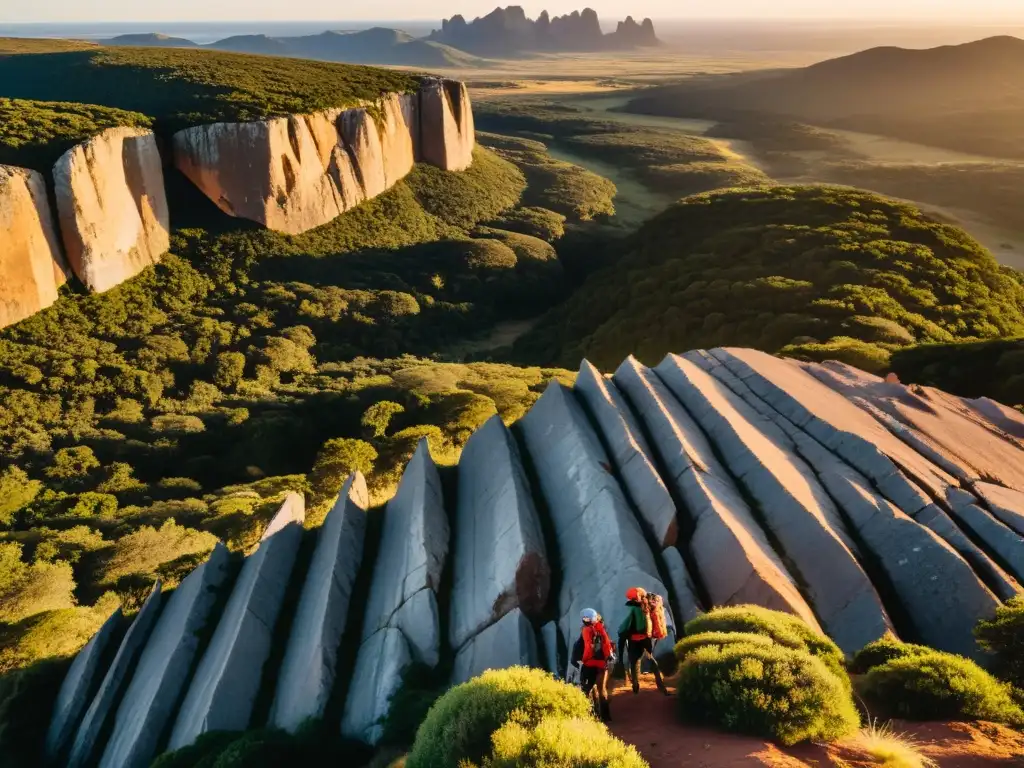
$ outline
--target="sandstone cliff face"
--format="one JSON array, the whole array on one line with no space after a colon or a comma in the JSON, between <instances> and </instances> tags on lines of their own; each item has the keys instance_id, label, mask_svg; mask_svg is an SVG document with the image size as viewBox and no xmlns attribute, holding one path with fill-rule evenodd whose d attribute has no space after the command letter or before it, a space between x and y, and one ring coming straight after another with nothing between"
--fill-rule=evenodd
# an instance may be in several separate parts
<instances>
[{"instance_id":1,"label":"sandstone cliff face","mask_svg":"<svg viewBox=\"0 0 1024 768\"><path fill-rule=\"evenodd\" d=\"M15 323L54 303L59 287L67 281L42 174L25 169L0 165L0 327Z\"/></svg>"},{"instance_id":2,"label":"sandstone cliff face","mask_svg":"<svg viewBox=\"0 0 1024 768\"><path fill-rule=\"evenodd\" d=\"M109 129L65 153L54 166L53 175L61 231L69 264L80 280L93 291L104 291L117 285L159 260L169 247L169 215L159 152L153 132L143 129L123 127Z\"/></svg>"},{"instance_id":3,"label":"sandstone cliff face","mask_svg":"<svg viewBox=\"0 0 1024 768\"><path fill-rule=\"evenodd\" d=\"M221 123L185 129L173 137L175 165L227 214L252 220L275 230L295 235L324 224L355 206L386 191L410 172L418 159L449 170L462 170L471 164L473 143L472 114L465 88L459 83L430 81L419 94L386 94L375 104L343 110L337 109L248 123ZM431 102L428 121L424 122L424 101Z\"/></svg>"},{"instance_id":4,"label":"sandstone cliff face","mask_svg":"<svg viewBox=\"0 0 1024 768\"><path fill-rule=\"evenodd\" d=\"M420 90L421 151L423 161L447 171L457 171L467 169L472 163L472 153L475 142L475 132L472 110L466 86L460 82L440 79L427 81Z\"/></svg>"}]
</instances>

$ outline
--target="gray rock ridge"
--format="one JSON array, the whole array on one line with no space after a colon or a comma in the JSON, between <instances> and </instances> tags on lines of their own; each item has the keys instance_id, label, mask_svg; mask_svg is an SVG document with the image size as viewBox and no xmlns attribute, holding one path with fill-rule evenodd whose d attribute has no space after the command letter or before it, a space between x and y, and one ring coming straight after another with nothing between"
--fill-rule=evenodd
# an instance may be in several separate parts
<instances>
[{"instance_id":1,"label":"gray rock ridge","mask_svg":"<svg viewBox=\"0 0 1024 768\"><path fill-rule=\"evenodd\" d=\"M986 482L977 482L972 489L978 494L997 519L1017 533L1024 536L1024 493Z\"/></svg>"},{"instance_id":2,"label":"gray rock ridge","mask_svg":"<svg viewBox=\"0 0 1024 768\"><path fill-rule=\"evenodd\" d=\"M1002 522L982 507L974 495L961 490L951 488L947 493L947 501L952 515L960 525L974 534L1008 569L1017 582L1006 585L1012 589L996 592L1004 601L1012 596L1011 592L1020 591L1020 583L1024 582L1024 537Z\"/></svg>"},{"instance_id":3,"label":"gray rock ridge","mask_svg":"<svg viewBox=\"0 0 1024 768\"><path fill-rule=\"evenodd\" d=\"M636 517L610 468L609 459L572 391L554 380L519 423L549 511L560 553L562 579L558 599L559 627L567 648L578 629L580 611L585 608L596 609L613 628L625 615L625 591L634 585L665 596L669 593L661 579L652 553Z\"/></svg>"},{"instance_id":4,"label":"gray rock ridge","mask_svg":"<svg viewBox=\"0 0 1024 768\"><path fill-rule=\"evenodd\" d=\"M665 597L671 601L672 610L678 625L676 635L682 635L681 630L686 623L705 611L680 552L675 546L669 546L662 551L662 559L671 589L671 594Z\"/></svg>"},{"instance_id":5,"label":"gray rock ridge","mask_svg":"<svg viewBox=\"0 0 1024 768\"><path fill-rule=\"evenodd\" d=\"M112 639L123 616L119 607L108 618L76 656L67 673L58 692L45 741L45 753L49 761L54 762L64 750L75 731L99 683L104 670L100 666L107 648Z\"/></svg>"},{"instance_id":6,"label":"gray rock ridge","mask_svg":"<svg viewBox=\"0 0 1024 768\"><path fill-rule=\"evenodd\" d=\"M199 634L205 626L216 603L218 589L228 576L229 552L222 544L217 544L207 561L182 581L167 602L133 672L131 680L118 708L113 728L99 763L100 768L147 768L157 752L165 728L173 718L183 689L188 681L200 640Z\"/></svg>"},{"instance_id":7,"label":"gray rock ridge","mask_svg":"<svg viewBox=\"0 0 1024 768\"><path fill-rule=\"evenodd\" d=\"M774 550L738 489L715 457L702 431L659 378L651 371L630 358L616 372L614 380L636 410L646 427L668 473L666 479L683 502L694 530L687 547L712 605L753 604L792 613L819 629L816 617L799 590L795 580Z\"/></svg>"},{"instance_id":8,"label":"gray rock ridge","mask_svg":"<svg viewBox=\"0 0 1024 768\"><path fill-rule=\"evenodd\" d=\"M347 479L317 536L317 543L306 574L277 681L277 686L269 720L270 725L293 732L304 720L322 716L331 694L337 669L337 654L347 623L353 587L362 561L367 521L368 495L365 480L357 471Z\"/></svg>"},{"instance_id":9,"label":"gray rock ridge","mask_svg":"<svg viewBox=\"0 0 1024 768\"><path fill-rule=\"evenodd\" d=\"M553 620L543 625L540 630L544 656L544 667L550 673L556 676L561 676L563 669L561 658L566 654L560 646L560 635L557 623Z\"/></svg>"},{"instance_id":10,"label":"gray rock ridge","mask_svg":"<svg viewBox=\"0 0 1024 768\"><path fill-rule=\"evenodd\" d=\"M341 722L341 731L343 736L376 746L383 734L383 719L388 713L391 698L401 685L402 673L413 660L406 640L400 629L384 628L367 639L361 647L352 676Z\"/></svg>"},{"instance_id":11,"label":"gray rock ridge","mask_svg":"<svg viewBox=\"0 0 1024 768\"><path fill-rule=\"evenodd\" d=\"M678 537L677 510L669 492L653 463L653 454L647 445L640 428L622 394L614 383L605 378L592 364L585 360L581 364L573 389L581 396L607 445L612 459L634 504L638 510L649 533L661 547L674 546Z\"/></svg>"},{"instance_id":12,"label":"gray rock ridge","mask_svg":"<svg viewBox=\"0 0 1024 768\"><path fill-rule=\"evenodd\" d=\"M452 557L453 575L449 636L452 648L459 649L473 637L514 609L518 609L531 616L539 616L547 606L550 583L550 569L538 515L515 441L499 416L495 415L473 434L463 448L458 466L458 494Z\"/></svg>"},{"instance_id":13,"label":"gray rock ridge","mask_svg":"<svg viewBox=\"0 0 1024 768\"><path fill-rule=\"evenodd\" d=\"M101 292L110 289L157 262L169 248L169 214L160 155L153 131L136 128L110 128L69 150L57 160L53 168L54 187L60 228L69 264L82 283L92 291Z\"/></svg>"},{"instance_id":14,"label":"gray rock ridge","mask_svg":"<svg viewBox=\"0 0 1024 768\"><path fill-rule=\"evenodd\" d=\"M0 327L14 324L51 305L57 300L59 288L66 282L67 273L43 176L38 172L12 166L0 165Z\"/></svg>"},{"instance_id":15,"label":"gray rock ridge","mask_svg":"<svg viewBox=\"0 0 1024 768\"><path fill-rule=\"evenodd\" d=\"M197 667L171 733L168 750L179 749L192 743L202 734L212 730L241 731L247 727L259 688L264 664L270 654L275 626L302 537L305 506L301 496L290 492L264 532L257 550L246 558L214 633Z\"/></svg>"},{"instance_id":16,"label":"gray rock ridge","mask_svg":"<svg viewBox=\"0 0 1024 768\"><path fill-rule=\"evenodd\" d=\"M748 406L742 399L695 364L671 354L654 370L714 443L730 471L760 508L761 516L802 578L803 589L827 633L849 654L893 629L881 600L858 559L858 551L837 508L809 466L789 448L789 440L777 426Z\"/></svg>"},{"instance_id":17,"label":"gray rock ridge","mask_svg":"<svg viewBox=\"0 0 1024 768\"><path fill-rule=\"evenodd\" d=\"M90 764L102 733L117 704L127 681L133 672L137 661L150 636L162 606L161 582L157 581L142 607L132 622L124 636L113 660L109 666L76 731L67 759L66 768L79 768Z\"/></svg>"},{"instance_id":18,"label":"gray rock ridge","mask_svg":"<svg viewBox=\"0 0 1024 768\"><path fill-rule=\"evenodd\" d=\"M249 219L274 230L296 235L327 223L356 206L385 192L408 174L418 160L449 170L463 170L471 165L474 141L472 112L465 86L458 82L426 80L417 94L384 93L375 103L241 123L217 123L184 129L173 136L174 163L198 188L226 214Z\"/></svg>"},{"instance_id":19,"label":"gray rock ridge","mask_svg":"<svg viewBox=\"0 0 1024 768\"><path fill-rule=\"evenodd\" d=\"M499 620L476 635L459 650L454 661L452 684L465 682L489 669L499 669L515 666L539 666L536 632L530 622L519 608L514 608Z\"/></svg>"}]
</instances>

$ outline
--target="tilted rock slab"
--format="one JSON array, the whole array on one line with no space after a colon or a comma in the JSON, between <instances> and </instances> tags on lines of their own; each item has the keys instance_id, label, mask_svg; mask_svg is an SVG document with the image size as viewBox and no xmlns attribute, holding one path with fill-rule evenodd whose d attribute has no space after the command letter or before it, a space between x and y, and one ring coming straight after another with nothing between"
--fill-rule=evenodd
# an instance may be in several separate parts
<instances>
[{"instance_id":1,"label":"tilted rock slab","mask_svg":"<svg viewBox=\"0 0 1024 768\"><path fill-rule=\"evenodd\" d=\"M475 139L474 120L468 92L464 83L452 80L432 79L424 82L420 89L421 151L423 161L447 171L463 171L471 165Z\"/></svg>"},{"instance_id":2,"label":"tilted rock slab","mask_svg":"<svg viewBox=\"0 0 1024 768\"><path fill-rule=\"evenodd\" d=\"M430 455L426 439L422 439L404 472L397 492L385 508L382 532L364 615L361 646L358 651L354 676L349 688L342 727L344 735L376 744L382 731L375 721L388 712L389 700L375 698L387 691L393 692L401 683L401 673L410 660L436 667L440 660L441 636L436 594L449 549L449 529L438 471ZM381 651L397 653L405 662L401 664L380 657Z\"/></svg>"},{"instance_id":3,"label":"tilted rock slab","mask_svg":"<svg viewBox=\"0 0 1024 768\"><path fill-rule=\"evenodd\" d=\"M452 680L453 685L465 682L490 669L501 669L519 665L528 666L539 666L539 657L535 630L521 610L516 608L506 614L496 623L491 625L475 636L458 651L455 659Z\"/></svg>"},{"instance_id":4,"label":"tilted rock slab","mask_svg":"<svg viewBox=\"0 0 1024 768\"><path fill-rule=\"evenodd\" d=\"M264 532L257 550L246 558L211 640L199 663L171 733L168 749L175 750L191 744L201 735L210 731L239 731L247 729L262 677L263 666L270 654L275 626L302 537L305 508L303 497L290 492Z\"/></svg>"},{"instance_id":5,"label":"tilted rock slab","mask_svg":"<svg viewBox=\"0 0 1024 768\"><path fill-rule=\"evenodd\" d=\"M362 560L367 520L368 495L364 477L358 472L348 478L317 536L317 543L307 572L277 681L275 695L270 715L270 725L293 732L305 719L322 717L335 681L338 650L346 627L352 591Z\"/></svg>"},{"instance_id":6,"label":"tilted rock slab","mask_svg":"<svg viewBox=\"0 0 1024 768\"><path fill-rule=\"evenodd\" d=\"M79 279L92 291L105 291L127 280L158 261L169 248L169 214L161 160L155 136L151 131L132 127L110 128L59 157L53 169L54 184L60 228L68 262Z\"/></svg>"},{"instance_id":7,"label":"tilted rock slab","mask_svg":"<svg viewBox=\"0 0 1024 768\"><path fill-rule=\"evenodd\" d=\"M553 675L560 676L563 670L560 659L565 654L560 645L560 634L556 622L550 621L543 625L540 631L544 654L545 669Z\"/></svg>"},{"instance_id":8,"label":"tilted rock slab","mask_svg":"<svg viewBox=\"0 0 1024 768\"><path fill-rule=\"evenodd\" d=\"M662 553L662 557L672 594L666 597L672 601L673 612L678 623L676 635L681 635L681 631L685 623L693 619L704 610L681 554L675 546L665 547Z\"/></svg>"},{"instance_id":9,"label":"tilted rock slab","mask_svg":"<svg viewBox=\"0 0 1024 768\"><path fill-rule=\"evenodd\" d=\"M773 549L732 479L718 461L701 429L660 379L651 370L628 358L615 374L614 380L638 412L667 471L666 479L683 501L694 528L687 548L707 593L713 605L754 604L796 615L817 629L817 619L798 589L794 579Z\"/></svg>"},{"instance_id":10,"label":"tilted rock slab","mask_svg":"<svg viewBox=\"0 0 1024 768\"><path fill-rule=\"evenodd\" d=\"M786 557L800 573L805 591L826 631L845 652L852 653L893 629L882 601L857 558L857 549L834 503L818 481L812 469L789 448L790 441L781 430L704 370L679 356L668 355L655 371L713 442L731 471L758 505L763 518L783 548Z\"/></svg>"},{"instance_id":11,"label":"tilted rock slab","mask_svg":"<svg viewBox=\"0 0 1024 768\"><path fill-rule=\"evenodd\" d=\"M634 513L610 468L609 459L572 391L555 380L518 424L538 475L541 490L547 503L559 548L562 577L558 601L559 627L567 647L571 647L578 629L580 610L594 607L603 617L608 625L614 629L625 615L625 591L631 587L639 587L664 595L668 594L658 572L654 557Z\"/></svg>"},{"instance_id":12,"label":"tilted rock slab","mask_svg":"<svg viewBox=\"0 0 1024 768\"><path fill-rule=\"evenodd\" d=\"M101 736L115 709L160 613L162 605L161 584L158 580L125 634L117 651L75 734L65 768L80 768L91 764Z\"/></svg>"},{"instance_id":13,"label":"tilted rock slab","mask_svg":"<svg viewBox=\"0 0 1024 768\"><path fill-rule=\"evenodd\" d=\"M58 290L66 281L66 273L43 176L37 172L12 166L0 165L0 327L11 325L53 304L58 296Z\"/></svg>"},{"instance_id":14,"label":"tilted rock slab","mask_svg":"<svg viewBox=\"0 0 1024 768\"><path fill-rule=\"evenodd\" d=\"M227 578L229 567L229 552L219 542L206 562L184 579L171 595L133 672L131 681L118 708L112 732L99 763L100 768L147 768L157 753L164 731L174 716L182 691L188 683L202 632L217 601L217 590Z\"/></svg>"},{"instance_id":15,"label":"tilted rock slab","mask_svg":"<svg viewBox=\"0 0 1024 768\"><path fill-rule=\"evenodd\" d=\"M985 482L978 482L973 487L992 512L995 517L1019 534L1024 535L1024 493Z\"/></svg>"},{"instance_id":16,"label":"tilted rock slab","mask_svg":"<svg viewBox=\"0 0 1024 768\"><path fill-rule=\"evenodd\" d=\"M379 631L365 641L360 649L350 684L341 724L342 736L359 740L375 746L383 735L383 718L388 714L391 696L401 687L403 670L414 661L407 642L400 629L386 628Z\"/></svg>"},{"instance_id":17,"label":"tilted rock slab","mask_svg":"<svg viewBox=\"0 0 1024 768\"><path fill-rule=\"evenodd\" d=\"M72 736L104 672L100 666L105 652L123 616L119 607L103 624L76 656L67 673L58 692L45 741L45 753L49 761L56 761Z\"/></svg>"},{"instance_id":18,"label":"tilted rock slab","mask_svg":"<svg viewBox=\"0 0 1024 768\"><path fill-rule=\"evenodd\" d=\"M1016 591L1019 591L1019 583L1024 581L1024 537L997 519L980 505L977 497L963 490L951 488L947 494L947 501L956 520L985 544L988 550L994 553L1018 581ZM1013 596L1005 592L998 592L1003 601Z\"/></svg>"},{"instance_id":19,"label":"tilted rock slab","mask_svg":"<svg viewBox=\"0 0 1024 768\"><path fill-rule=\"evenodd\" d=\"M517 608L529 616L539 616L546 608L550 583L550 569L538 515L514 438L496 414L473 434L463 448L458 466L458 494L453 547L453 580L449 634L452 647L459 650L473 637Z\"/></svg>"},{"instance_id":20,"label":"tilted rock slab","mask_svg":"<svg viewBox=\"0 0 1024 768\"><path fill-rule=\"evenodd\" d=\"M606 444L613 460L633 503L639 511L650 534L661 547L674 546L678 537L677 510L669 492L653 463L652 454L632 413L617 386L606 378L588 361L584 360L581 364L573 389L582 397Z\"/></svg>"}]
</instances>

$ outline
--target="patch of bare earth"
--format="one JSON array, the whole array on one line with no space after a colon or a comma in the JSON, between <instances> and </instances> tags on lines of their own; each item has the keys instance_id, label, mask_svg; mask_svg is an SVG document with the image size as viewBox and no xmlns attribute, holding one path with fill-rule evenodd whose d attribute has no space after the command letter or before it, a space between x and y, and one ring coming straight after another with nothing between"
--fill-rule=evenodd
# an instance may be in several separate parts
<instances>
[{"instance_id":1,"label":"patch of bare earth","mask_svg":"<svg viewBox=\"0 0 1024 768\"><path fill-rule=\"evenodd\" d=\"M838 744L826 745L810 744L782 747L758 738L728 734L706 728L682 725L676 718L674 697L666 697L658 693L651 680L645 680L639 694L634 696L628 686L623 685L612 690L612 732L620 739L635 746L652 768L738 768L742 766L768 766L772 768L798 768L828 766L859 768L880 765L868 756ZM1010 768L1024 768L1024 734L993 723L929 723L895 722L894 731L905 733L917 743L922 754L935 760L941 768L980 768L987 766Z\"/></svg>"}]
</instances>

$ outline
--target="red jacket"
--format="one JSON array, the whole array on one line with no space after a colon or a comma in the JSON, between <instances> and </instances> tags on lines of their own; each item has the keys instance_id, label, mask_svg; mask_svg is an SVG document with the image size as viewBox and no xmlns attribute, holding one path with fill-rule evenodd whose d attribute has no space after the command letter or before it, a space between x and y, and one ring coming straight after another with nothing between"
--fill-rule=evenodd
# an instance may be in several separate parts
<instances>
[{"instance_id":1,"label":"red jacket","mask_svg":"<svg viewBox=\"0 0 1024 768\"><path fill-rule=\"evenodd\" d=\"M583 662L585 666L602 668L606 666L608 658L612 655L613 649L610 638L602 622L597 622L590 625L584 625L582 629L583 651ZM593 648L594 633L600 633L604 654L604 658L595 658Z\"/></svg>"}]
</instances>

